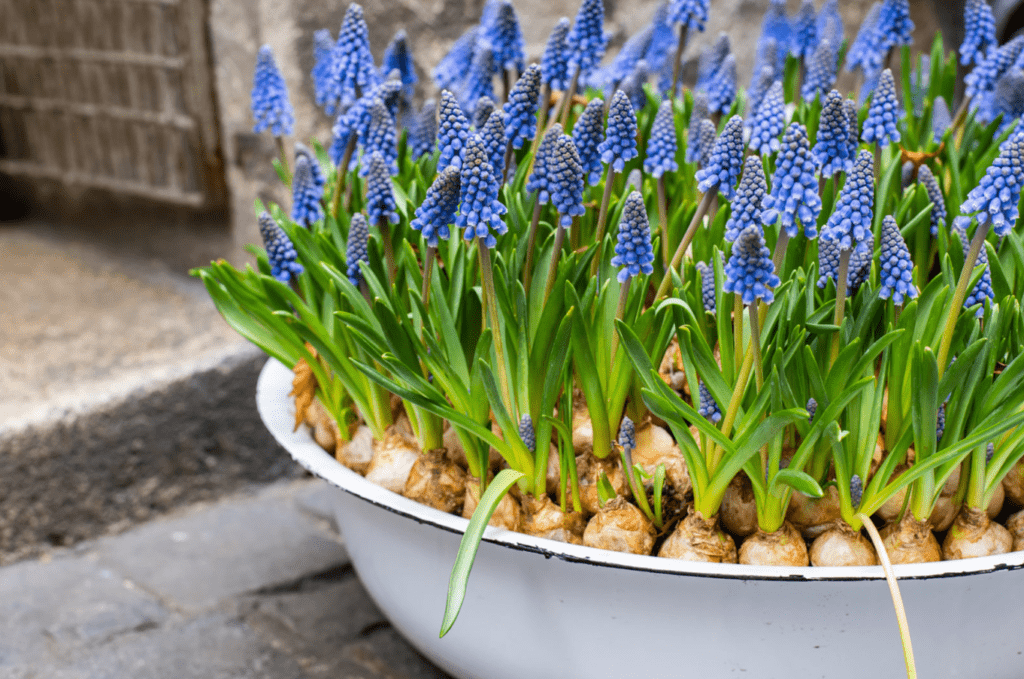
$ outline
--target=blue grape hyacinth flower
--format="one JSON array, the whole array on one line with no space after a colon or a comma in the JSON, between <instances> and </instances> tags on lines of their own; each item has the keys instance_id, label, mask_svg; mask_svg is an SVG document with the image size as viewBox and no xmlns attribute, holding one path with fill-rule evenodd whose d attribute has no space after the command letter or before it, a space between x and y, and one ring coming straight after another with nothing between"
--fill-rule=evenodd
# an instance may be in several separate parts
<instances>
[{"instance_id":1,"label":"blue grape hyacinth flower","mask_svg":"<svg viewBox=\"0 0 1024 679\"><path fill-rule=\"evenodd\" d=\"M756 225L747 226L734 243L732 253L725 267L726 279L722 290L730 292L740 295L744 304L750 305L760 300L767 304L774 302L774 294L772 290L780 284L780 279L775 273L775 268L760 227Z\"/></svg>"},{"instance_id":2,"label":"blue grape hyacinth flower","mask_svg":"<svg viewBox=\"0 0 1024 679\"><path fill-rule=\"evenodd\" d=\"M539 204L547 204L550 200L550 174L549 169L559 140L564 132L560 123L554 123L543 136L536 153L532 170L527 179L526 188L528 192L537 192Z\"/></svg>"},{"instance_id":3,"label":"blue grape hyacinth flower","mask_svg":"<svg viewBox=\"0 0 1024 679\"><path fill-rule=\"evenodd\" d=\"M541 61L542 84L546 84L553 90L565 90L568 86L568 47L566 43L566 39L570 30L570 19L562 17L556 25L549 37L544 50Z\"/></svg>"},{"instance_id":4,"label":"blue grape hyacinth flower","mask_svg":"<svg viewBox=\"0 0 1024 679\"><path fill-rule=\"evenodd\" d=\"M301 157L305 157L309 164L312 181L319 195L322 195L324 187L326 183L326 179L320 166L319 162L311 149L304 144L298 141L295 145L295 150L296 162Z\"/></svg>"},{"instance_id":5,"label":"blue grape hyacinth flower","mask_svg":"<svg viewBox=\"0 0 1024 679\"><path fill-rule=\"evenodd\" d=\"M493 54L494 73L499 73L503 70L514 70L518 72L523 70L525 62L525 54L524 41L518 18L512 3L507 0L498 0L494 20L484 29L484 39L490 43Z\"/></svg>"},{"instance_id":6,"label":"blue grape hyacinth flower","mask_svg":"<svg viewBox=\"0 0 1024 679\"><path fill-rule=\"evenodd\" d=\"M860 135L859 122L859 114L856 102L851 99L844 100L844 109L848 123L848 136L849 158L847 169L852 166L853 161L856 157L859 146Z\"/></svg>"},{"instance_id":7,"label":"blue grape hyacinth flower","mask_svg":"<svg viewBox=\"0 0 1024 679\"><path fill-rule=\"evenodd\" d=\"M370 155L367 176L367 188L366 209L368 218L372 223L377 224L385 220L391 223L398 223L399 219L396 209L392 183L387 163L380 151L373 151Z\"/></svg>"},{"instance_id":8,"label":"blue grape hyacinth flower","mask_svg":"<svg viewBox=\"0 0 1024 679\"><path fill-rule=\"evenodd\" d=\"M701 294L702 304L705 311L712 314L716 314L716 296L715 275L714 268L710 265L704 262L698 261L695 266L700 276L701 284Z\"/></svg>"},{"instance_id":9,"label":"blue grape hyacinth flower","mask_svg":"<svg viewBox=\"0 0 1024 679\"><path fill-rule=\"evenodd\" d=\"M873 236L869 234L867 240L861 243L852 251L848 267L847 279L847 290L849 295L853 295L869 275L872 261ZM829 280L837 282L841 251L838 242L832 242L819 239L819 277L817 282L818 288L824 288Z\"/></svg>"},{"instance_id":10,"label":"blue grape hyacinth flower","mask_svg":"<svg viewBox=\"0 0 1024 679\"><path fill-rule=\"evenodd\" d=\"M483 96L477 101L473 110L473 114L471 122L471 128L479 133L494 110L496 105L493 99L488 96Z\"/></svg>"},{"instance_id":11,"label":"blue grape hyacinth flower","mask_svg":"<svg viewBox=\"0 0 1024 679\"><path fill-rule=\"evenodd\" d=\"M878 294L883 299L891 298L896 305L904 304L904 299L912 299L918 297L918 290L913 284L913 263L909 250L893 217L887 214L883 220L881 238L880 269L881 287Z\"/></svg>"},{"instance_id":12,"label":"blue grape hyacinth flower","mask_svg":"<svg viewBox=\"0 0 1024 679\"><path fill-rule=\"evenodd\" d=\"M528 449L532 452L536 450L536 434L532 419L529 414L523 414L519 422L518 431L520 438Z\"/></svg>"},{"instance_id":13,"label":"blue grape hyacinth flower","mask_svg":"<svg viewBox=\"0 0 1024 679\"><path fill-rule=\"evenodd\" d=\"M865 242L871 237L872 229L874 189L873 156L871 152L865 150L860 152L852 170L847 177L835 207L826 224L821 230L820 239L830 242L836 242L841 250L851 249Z\"/></svg>"},{"instance_id":14,"label":"blue grape hyacinth flower","mask_svg":"<svg viewBox=\"0 0 1024 679\"><path fill-rule=\"evenodd\" d=\"M678 145L674 120L674 112L672 100L667 98L661 102L653 124L644 162L644 171L658 179L666 172L673 172L678 170L678 164L676 160Z\"/></svg>"},{"instance_id":15,"label":"blue grape hyacinth flower","mask_svg":"<svg viewBox=\"0 0 1024 679\"><path fill-rule=\"evenodd\" d=\"M715 42L702 50L698 63L697 81L694 90L706 90L718 72L726 58L731 52L731 47L728 35L724 32L719 34Z\"/></svg>"},{"instance_id":16,"label":"blue grape hyacinth flower","mask_svg":"<svg viewBox=\"0 0 1024 679\"><path fill-rule=\"evenodd\" d=\"M590 101L574 125L572 132L572 137L580 159L583 172L589 185L593 186L600 182L604 167L601 159L600 146L604 139L603 112L603 99L595 98Z\"/></svg>"},{"instance_id":17,"label":"blue grape hyacinth flower","mask_svg":"<svg viewBox=\"0 0 1024 679\"><path fill-rule=\"evenodd\" d=\"M988 255L986 247L981 247L975 266L984 266L983 274L974 288L966 295L963 308L967 309L978 304L984 304L985 299L994 299L990 268L988 264ZM958 234L965 259L970 247L970 239L966 230L971 221L969 217L958 217L953 220L952 231ZM981 318L984 313L983 305L975 314L977 318Z\"/></svg>"},{"instance_id":18,"label":"blue grape hyacinth flower","mask_svg":"<svg viewBox=\"0 0 1024 679\"><path fill-rule=\"evenodd\" d=\"M640 111L646 104L647 100L646 93L643 86L647 81L649 75L647 61L641 60L636 63L634 70L630 73L621 81L619 89L625 93L629 99L634 111Z\"/></svg>"},{"instance_id":19,"label":"blue grape hyacinth flower","mask_svg":"<svg viewBox=\"0 0 1024 679\"><path fill-rule=\"evenodd\" d=\"M421 232L427 245L436 248L439 244L439 238L448 239L450 235L449 225L454 223L461 193L460 170L450 166L440 172L428 189L421 205L416 209L414 218L410 224L411 228Z\"/></svg>"},{"instance_id":20,"label":"blue grape hyacinth flower","mask_svg":"<svg viewBox=\"0 0 1024 679\"><path fill-rule=\"evenodd\" d=\"M417 160L424 155L432 152L437 141L437 105L435 100L429 99L424 104L420 111L406 119L406 125L408 132L408 143L412 159Z\"/></svg>"},{"instance_id":21,"label":"blue grape hyacinth flower","mask_svg":"<svg viewBox=\"0 0 1024 679\"><path fill-rule=\"evenodd\" d=\"M432 71L432 77L440 90L457 90L469 69L476 49L479 30L479 26L472 26L459 37L446 54Z\"/></svg>"},{"instance_id":22,"label":"blue grape hyacinth flower","mask_svg":"<svg viewBox=\"0 0 1024 679\"><path fill-rule=\"evenodd\" d=\"M985 59L976 65L965 77L965 95L978 103L988 93L993 91L997 82L1018 60L1024 50L1024 35L1015 38L995 49L990 50Z\"/></svg>"},{"instance_id":23,"label":"blue grape hyacinth flower","mask_svg":"<svg viewBox=\"0 0 1024 679\"><path fill-rule=\"evenodd\" d=\"M368 262L368 245L369 233L367 221L362 213L356 213L351 216L346 247L346 273L349 280L353 285L358 287L363 278L360 263Z\"/></svg>"},{"instance_id":24,"label":"blue grape hyacinth flower","mask_svg":"<svg viewBox=\"0 0 1024 679\"><path fill-rule=\"evenodd\" d=\"M785 104L781 80L776 80L762 101L754 116L750 131L749 147L757 153L768 155L781 149L779 138L785 126Z\"/></svg>"},{"instance_id":25,"label":"blue grape hyacinth flower","mask_svg":"<svg viewBox=\"0 0 1024 679\"><path fill-rule=\"evenodd\" d=\"M755 65L750 86L747 91L747 98L748 112L752 117L759 109L771 87L778 80L774 69L770 66L761 66Z\"/></svg>"},{"instance_id":26,"label":"blue grape hyacinth flower","mask_svg":"<svg viewBox=\"0 0 1024 679\"><path fill-rule=\"evenodd\" d=\"M792 123L786 131L781 149L776 159L776 166L772 181L772 192L765 197L762 207L762 222L771 225L778 223L791 238L796 237L799 231L797 221L803 226L806 237L814 239L817 235L816 223L822 207L818 191L818 182L815 174L816 162L813 158L805 127L799 123Z\"/></svg>"},{"instance_id":27,"label":"blue grape hyacinth flower","mask_svg":"<svg viewBox=\"0 0 1024 679\"><path fill-rule=\"evenodd\" d=\"M722 414L720 408L703 381L699 380L698 383L699 387L698 392L698 412L709 421L716 424L722 420Z\"/></svg>"},{"instance_id":28,"label":"blue grape hyacinth flower","mask_svg":"<svg viewBox=\"0 0 1024 679\"><path fill-rule=\"evenodd\" d=\"M962 65L976 64L982 61L991 46L997 45L996 29L994 16L991 7L983 0L967 0L964 10L964 38L959 49Z\"/></svg>"},{"instance_id":29,"label":"blue grape hyacinth flower","mask_svg":"<svg viewBox=\"0 0 1024 679\"><path fill-rule=\"evenodd\" d=\"M709 118L710 114L706 92L696 90L693 94L693 103L688 125L687 146L685 158L686 162L694 163L700 161L702 156L700 143L700 129L701 121Z\"/></svg>"},{"instance_id":30,"label":"blue grape hyacinth flower","mask_svg":"<svg viewBox=\"0 0 1024 679\"><path fill-rule=\"evenodd\" d=\"M940 404L937 412L936 425L936 443L940 442L945 431L946 417L946 407L948 400Z\"/></svg>"},{"instance_id":31,"label":"blue grape hyacinth flower","mask_svg":"<svg viewBox=\"0 0 1024 679\"><path fill-rule=\"evenodd\" d=\"M701 121L698 135L697 149L699 150L699 156L698 161L701 167L705 167L709 164L716 141L717 137L717 131L713 122L709 119L705 119Z\"/></svg>"},{"instance_id":32,"label":"blue grape hyacinth flower","mask_svg":"<svg viewBox=\"0 0 1024 679\"><path fill-rule=\"evenodd\" d=\"M991 119L995 119L998 115L1002 115L1002 121L997 133L1001 134L1015 124L1024 114L1024 69L1014 65L997 81L995 89L990 98Z\"/></svg>"},{"instance_id":33,"label":"blue grape hyacinth flower","mask_svg":"<svg viewBox=\"0 0 1024 679\"><path fill-rule=\"evenodd\" d=\"M849 134L849 120L844 105L843 96L833 89L826 97L820 116L816 142L812 152L820 168L823 177L847 170L850 161Z\"/></svg>"},{"instance_id":34,"label":"blue grape hyacinth flower","mask_svg":"<svg viewBox=\"0 0 1024 679\"><path fill-rule=\"evenodd\" d=\"M839 0L826 0L816 19L816 36L818 40L828 40L833 49L838 51L844 41L844 27L839 8Z\"/></svg>"},{"instance_id":35,"label":"blue grape hyacinth flower","mask_svg":"<svg viewBox=\"0 0 1024 679\"><path fill-rule=\"evenodd\" d=\"M688 29L703 32L709 15L709 8L710 0L670 0L668 6L668 19L670 23L683 25Z\"/></svg>"},{"instance_id":36,"label":"blue grape hyacinth flower","mask_svg":"<svg viewBox=\"0 0 1024 679\"><path fill-rule=\"evenodd\" d=\"M393 71L398 71L404 94L409 98L413 95L415 86L418 80L408 42L407 33L403 30L399 30L388 45L384 53L380 73L380 80L386 80Z\"/></svg>"},{"instance_id":37,"label":"blue grape hyacinth flower","mask_svg":"<svg viewBox=\"0 0 1024 679\"><path fill-rule=\"evenodd\" d=\"M812 397L807 400L805 408L808 414L808 421L809 423L813 422L818 406L817 400Z\"/></svg>"},{"instance_id":38,"label":"blue grape hyacinth flower","mask_svg":"<svg viewBox=\"0 0 1024 679\"><path fill-rule=\"evenodd\" d=\"M621 172L624 168L625 163L638 155L636 143L637 127L637 121L632 105L624 92L617 90L613 97L609 111L605 138L598 147L603 162L612 166L615 171Z\"/></svg>"},{"instance_id":39,"label":"blue grape hyacinth flower","mask_svg":"<svg viewBox=\"0 0 1024 679\"><path fill-rule=\"evenodd\" d=\"M778 47L776 69L778 73L784 68L786 56L792 39L792 27L786 12L786 0L771 0L768 8L765 12L762 22L762 27L758 45L759 53L763 44L769 39L774 40Z\"/></svg>"},{"instance_id":40,"label":"blue grape hyacinth flower","mask_svg":"<svg viewBox=\"0 0 1024 679\"><path fill-rule=\"evenodd\" d=\"M297 276L305 270L297 261L297 252L288 237L268 212L264 211L259 216L258 221L259 227L271 269L271 275L276 279L286 284L290 281L292 276Z\"/></svg>"},{"instance_id":41,"label":"blue grape hyacinth flower","mask_svg":"<svg viewBox=\"0 0 1024 679\"><path fill-rule=\"evenodd\" d=\"M621 284L633 276L653 273L652 263L654 259L649 221L642 195L637 191L632 191L626 198L619 226L615 254L611 260L612 266L621 266L617 279Z\"/></svg>"},{"instance_id":42,"label":"blue grape hyacinth flower","mask_svg":"<svg viewBox=\"0 0 1024 679\"><path fill-rule=\"evenodd\" d=\"M625 451L631 452L635 449L637 444L636 439L636 431L635 424L632 419L627 416L629 415L624 415L621 422L618 433L617 440L618 445L622 447Z\"/></svg>"},{"instance_id":43,"label":"blue grape hyacinth flower","mask_svg":"<svg viewBox=\"0 0 1024 679\"><path fill-rule=\"evenodd\" d=\"M380 98L375 98L369 107L370 115L370 122L366 137L363 141L364 149L364 156L371 156L375 152L381 155L390 174L395 176L398 172L397 161L397 146L394 121L383 102ZM369 171L369 165L364 165L360 172L360 176L366 176Z\"/></svg>"},{"instance_id":44,"label":"blue grape hyacinth flower","mask_svg":"<svg viewBox=\"0 0 1024 679\"><path fill-rule=\"evenodd\" d=\"M347 9L331 59L331 70L330 77L323 91L323 99L317 101L318 105L322 105L328 115L333 115L340 106L349 106L379 83L379 76L370 50L368 30L362 7L353 2Z\"/></svg>"},{"instance_id":45,"label":"blue grape hyacinth flower","mask_svg":"<svg viewBox=\"0 0 1024 679\"><path fill-rule=\"evenodd\" d=\"M716 188L727 200L731 200L735 194L735 187L741 172L744 154L743 133L743 119L737 115L729 119L722 133L715 142L706 163L695 174L699 191L706 193Z\"/></svg>"},{"instance_id":46,"label":"blue grape hyacinth flower","mask_svg":"<svg viewBox=\"0 0 1024 679\"><path fill-rule=\"evenodd\" d=\"M815 52L820 40L817 34L817 13L814 6L813 0L803 0L799 9L791 24L791 41L789 45L789 53L799 59L806 61L810 59Z\"/></svg>"},{"instance_id":47,"label":"blue grape hyacinth flower","mask_svg":"<svg viewBox=\"0 0 1024 679\"><path fill-rule=\"evenodd\" d=\"M495 95L493 87L493 53L488 44L484 43L477 46L474 56L460 93L460 103L468 118L473 116L479 101L485 97L493 102Z\"/></svg>"},{"instance_id":48,"label":"blue grape hyacinth flower","mask_svg":"<svg viewBox=\"0 0 1024 679\"><path fill-rule=\"evenodd\" d=\"M729 110L735 98L737 85L736 63L734 55L728 54L707 86L709 107L711 111L726 114Z\"/></svg>"},{"instance_id":49,"label":"blue grape hyacinth flower","mask_svg":"<svg viewBox=\"0 0 1024 679\"><path fill-rule=\"evenodd\" d=\"M259 133L269 128L274 136L284 136L292 134L294 126L294 112L288 96L287 86L279 70L270 45L263 45L259 51L254 73L251 108L255 121L254 132Z\"/></svg>"},{"instance_id":50,"label":"blue grape hyacinth flower","mask_svg":"<svg viewBox=\"0 0 1024 679\"><path fill-rule=\"evenodd\" d=\"M890 69L883 69L878 85L874 91L862 131L862 140L868 143L876 143L883 147L891 142L896 143L900 141L901 136L897 126L902 109L898 101L893 75Z\"/></svg>"},{"instance_id":51,"label":"blue grape hyacinth flower","mask_svg":"<svg viewBox=\"0 0 1024 679\"><path fill-rule=\"evenodd\" d=\"M759 155L750 155L746 157L743 174L735 197L732 202L729 220L726 224L725 239L730 242L734 242L746 228L752 225L761 230L761 215L762 205L767 189L762 160Z\"/></svg>"},{"instance_id":52,"label":"blue grape hyacinth flower","mask_svg":"<svg viewBox=\"0 0 1024 679\"><path fill-rule=\"evenodd\" d=\"M801 88L801 96L806 101L813 101L816 96L823 98L830 92L836 82L836 56L833 48L827 40L821 40L810 58L806 76Z\"/></svg>"},{"instance_id":53,"label":"blue grape hyacinth flower","mask_svg":"<svg viewBox=\"0 0 1024 679\"><path fill-rule=\"evenodd\" d=\"M880 64L882 58L881 53L886 49L881 45L881 41L877 34L877 30L882 7L881 2L876 1L872 5L860 26L854 39L847 52L845 69L850 72L860 69L866 74L874 69L876 64Z\"/></svg>"},{"instance_id":54,"label":"blue grape hyacinth flower","mask_svg":"<svg viewBox=\"0 0 1024 679\"><path fill-rule=\"evenodd\" d=\"M582 167L575 145L568 135L560 134L556 139L546 163L547 183L547 191L553 204L560 216L559 225L567 229L572 223L572 217L584 215L583 194L584 184Z\"/></svg>"},{"instance_id":55,"label":"blue grape hyacinth flower","mask_svg":"<svg viewBox=\"0 0 1024 679\"><path fill-rule=\"evenodd\" d=\"M293 221L302 226L308 227L323 217L323 212L321 207L322 187L318 187L313 177L313 172L308 158L301 155L296 158L292 184L292 208L291 217Z\"/></svg>"},{"instance_id":56,"label":"blue grape hyacinth flower","mask_svg":"<svg viewBox=\"0 0 1024 679\"><path fill-rule=\"evenodd\" d=\"M848 271L848 294L852 296L868 278L871 271L874 242L874 237L869 232L867 240L861 243L853 251L850 259Z\"/></svg>"},{"instance_id":57,"label":"blue grape hyacinth flower","mask_svg":"<svg viewBox=\"0 0 1024 679\"><path fill-rule=\"evenodd\" d=\"M912 33L914 29L914 24L910 17L909 0L883 0L876 29L887 49L892 46L913 44Z\"/></svg>"},{"instance_id":58,"label":"blue grape hyacinth flower","mask_svg":"<svg viewBox=\"0 0 1024 679\"><path fill-rule=\"evenodd\" d=\"M569 51L567 61L569 77L578 72L582 78L598 66L605 52L604 19L604 7L601 0L582 0L573 24L566 38L566 44Z\"/></svg>"},{"instance_id":59,"label":"blue grape hyacinth flower","mask_svg":"<svg viewBox=\"0 0 1024 679\"><path fill-rule=\"evenodd\" d=\"M438 121L437 141L440 152L438 167L442 168L450 165L460 167L462 160L462 154L469 135L469 122L454 95L448 89L441 92L441 100Z\"/></svg>"},{"instance_id":60,"label":"blue grape hyacinth flower","mask_svg":"<svg viewBox=\"0 0 1024 679\"><path fill-rule=\"evenodd\" d=\"M485 247L492 248L496 246L495 234L501 235L507 231L507 227L501 217L508 211L498 200L500 178L496 175L490 162L488 153L483 141L476 135L471 135L467 141L460 176L461 189L459 213L454 224L464 230L464 238L468 241L478 237Z\"/></svg>"},{"instance_id":61,"label":"blue grape hyacinth flower","mask_svg":"<svg viewBox=\"0 0 1024 679\"><path fill-rule=\"evenodd\" d=\"M492 111L487 121L482 128L479 135L488 151L490 162L497 176L502 176L504 169L505 137L504 118L501 111Z\"/></svg>"},{"instance_id":62,"label":"blue grape hyacinth flower","mask_svg":"<svg viewBox=\"0 0 1024 679\"><path fill-rule=\"evenodd\" d=\"M503 106L503 110L506 141L517 149L535 137L537 126L537 114L539 103L539 96L541 73L540 68L535 64L531 64L523 73L513 87L509 94L508 100Z\"/></svg>"},{"instance_id":63,"label":"blue grape hyacinth flower","mask_svg":"<svg viewBox=\"0 0 1024 679\"><path fill-rule=\"evenodd\" d=\"M947 216L947 211L943 194L934 175L927 165L923 164L918 168L917 179L925 188L929 201L933 203L930 215L930 229L932 237L938 235L939 227L945 223Z\"/></svg>"},{"instance_id":64,"label":"blue grape hyacinth flower","mask_svg":"<svg viewBox=\"0 0 1024 679\"><path fill-rule=\"evenodd\" d=\"M1018 206L1020 200L1021 186L1024 181L1024 136L1018 135L1007 141L976 187L970 191L960 210L962 215L974 215L980 225L990 222L992 229L998 237L1003 237L1013 228L1019 215Z\"/></svg>"},{"instance_id":65,"label":"blue grape hyacinth flower","mask_svg":"<svg viewBox=\"0 0 1024 679\"><path fill-rule=\"evenodd\" d=\"M319 104L326 95L325 90L329 81L331 70L331 60L333 52L334 41L328 29L319 29L314 34L314 66L311 73L314 84L315 101Z\"/></svg>"}]
</instances>

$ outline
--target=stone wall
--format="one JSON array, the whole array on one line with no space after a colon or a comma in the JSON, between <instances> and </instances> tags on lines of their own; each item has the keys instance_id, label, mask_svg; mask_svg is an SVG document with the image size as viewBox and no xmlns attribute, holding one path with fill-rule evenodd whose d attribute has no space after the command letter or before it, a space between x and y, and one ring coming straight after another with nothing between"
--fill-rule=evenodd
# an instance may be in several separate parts
<instances>
[{"instance_id":1,"label":"stone wall","mask_svg":"<svg viewBox=\"0 0 1024 679\"><path fill-rule=\"evenodd\" d=\"M225 161L231 195L234 244L233 259L244 260L243 244L259 241L252 201L258 197L288 204L288 198L269 163L277 151L269 134L253 135L249 105L252 71L260 44L271 44L288 85L296 117L296 140L316 139L329 145L331 120L313 104L313 84L309 74L313 66L312 37L315 30L328 27L336 37L348 0L210 0L210 29ZM410 37L420 77L421 94L436 95L428 72L467 27L479 20L484 0L363 0L374 56L379 60L387 43L398 29L404 28ZM755 45L768 0L712 0L708 30L691 38L685 58L694 60L701 49L723 31L729 34L738 65L741 84L749 81ZM530 59L539 59L550 30L561 16L573 17L579 4L576 0L515 0ZM655 0L605 0L606 29L614 32L610 53L649 21L658 4ZM933 4L928 0L911 0L911 15L916 24L915 44L927 50L937 26ZM851 41L871 5L871 0L840 0L847 36ZM789 0L791 14L797 11L799 0ZM853 83L848 77L839 84L847 88Z\"/></svg>"}]
</instances>

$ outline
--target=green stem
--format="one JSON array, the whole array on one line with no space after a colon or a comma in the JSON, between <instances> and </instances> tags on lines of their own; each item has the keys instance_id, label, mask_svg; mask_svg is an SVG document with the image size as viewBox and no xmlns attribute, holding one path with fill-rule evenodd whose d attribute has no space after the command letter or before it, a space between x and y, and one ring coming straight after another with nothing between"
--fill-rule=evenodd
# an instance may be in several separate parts
<instances>
[{"instance_id":1,"label":"green stem","mask_svg":"<svg viewBox=\"0 0 1024 679\"><path fill-rule=\"evenodd\" d=\"M508 171L513 155L513 147L510 139L507 143L504 158L504 162L502 178L502 187L507 183Z\"/></svg>"},{"instance_id":2,"label":"green stem","mask_svg":"<svg viewBox=\"0 0 1024 679\"><path fill-rule=\"evenodd\" d=\"M682 59L687 39L688 27L685 23L680 26L680 32L674 59L673 65L672 84L671 97L675 98L678 91L678 87L682 71Z\"/></svg>"},{"instance_id":3,"label":"green stem","mask_svg":"<svg viewBox=\"0 0 1024 679\"><path fill-rule=\"evenodd\" d=\"M978 226L970 245L950 307L937 358L940 379L946 369L950 349L957 320L960 314L967 291L968 284L976 262L984 243L989 229L989 223L987 222Z\"/></svg>"},{"instance_id":4,"label":"green stem","mask_svg":"<svg viewBox=\"0 0 1024 679\"><path fill-rule=\"evenodd\" d=\"M292 180L292 176L288 159L288 155L285 146L283 137L277 135L275 139L285 177L285 184L291 189Z\"/></svg>"},{"instance_id":5,"label":"green stem","mask_svg":"<svg viewBox=\"0 0 1024 679\"><path fill-rule=\"evenodd\" d=\"M727 438L731 433L732 427L737 417L742 399L748 383L753 363L753 351L748 351L745 356L725 416L722 421L721 430ZM713 443L713 449L708 461L708 468L709 474L713 474L725 450Z\"/></svg>"},{"instance_id":6,"label":"green stem","mask_svg":"<svg viewBox=\"0 0 1024 679\"><path fill-rule=\"evenodd\" d=\"M744 353L743 332L743 303L740 294L737 293L733 295L734 300L733 311L733 321L734 341L733 345L734 351L734 366L739 366L742 362Z\"/></svg>"},{"instance_id":7,"label":"green stem","mask_svg":"<svg viewBox=\"0 0 1024 679\"><path fill-rule=\"evenodd\" d=\"M388 270L388 280L389 286L394 286L397 273L397 268L391 238L390 227L387 217L382 217L379 222L378 226L382 240L384 252Z\"/></svg>"},{"instance_id":8,"label":"green stem","mask_svg":"<svg viewBox=\"0 0 1024 679\"><path fill-rule=\"evenodd\" d=\"M676 250L655 296L655 302L668 294L671 283L671 273L679 268L687 249L695 234L697 228L710 207L717 193L717 187L710 190L704 195L684 236ZM682 272L679 277L682 278Z\"/></svg>"},{"instance_id":9,"label":"green stem","mask_svg":"<svg viewBox=\"0 0 1024 679\"><path fill-rule=\"evenodd\" d=\"M840 348L841 325L844 317L847 292L847 280L852 248L841 249L837 278L837 287L834 317L834 324L837 328L833 337L831 346L830 365L834 364L838 356Z\"/></svg>"},{"instance_id":10,"label":"green stem","mask_svg":"<svg viewBox=\"0 0 1024 679\"><path fill-rule=\"evenodd\" d=\"M536 236L541 214L542 206L538 195L535 200L535 204L528 235L523 275L524 290L529 297L533 275L533 259Z\"/></svg>"},{"instance_id":11,"label":"green stem","mask_svg":"<svg viewBox=\"0 0 1024 679\"><path fill-rule=\"evenodd\" d=\"M667 273L670 262L669 245L669 230L667 206L664 176L657 177L657 190L661 243L663 263Z\"/></svg>"},{"instance_id":12,"label":"green stem","mask_svg":"<svg viewBox=\"0 0 1024 679\"><path fill-rule=\"evenodd\" d=\"M894 606L900 633L908 679L916 679L917 675L907 618L902 599L893 568L881 537L870 517L859 512L856 516L862 522L874 545L885 574Z\"/></svg>"},{"instance_id":13,"label":"green stem","mask_svg":"<svg viewBox=\"0 0 1024 679\"><path fill-rule=\"evenodd\" d=\"M576 93L580 74L580 69L576 68L571 79L569 89L563 94L559 118L563 128L566 128L570 111L572 107L572 100Z\"/></svg>"},{"instance_id":14,"label":"green stem","mask_svg":"<svg viewBox=\"0 0 1024 679\"><path fill-rule=\"evenodd\" d=\"M751 346L753 350L754 358L754 366L757 388L759 392L763 388L764 380L760 341L760 331L758 319L757 306L756 302L747 306L749 314L751 326Z\"/></svg>"},{"instance_id":15,"label":"green stem","mask_svg":"<svg viewBox=\"0 0 1024 679\"><path fill-rule=\"evenodd\" d=\"M336 170L336 181L332 201L335 217L337 220L341 209L341 197L346 187L348 172L348 167L356 147L357 137L353 134L349 139L340 164Z\"/></svg>"},{"instance_id":16,"label":"green stem","mask_svg":"<svg viewBox=\"0 0 1024 679\"><path fill-rule=\"evenodd\" d=\"M595 241L597 245L597 250L591 266L591 276L596 275L600 269L602 256L603 243L606 227L608 208L613 187L615 175L615 169L609 164L606 178L602 201L600 206L595 236Z\"/></svg>"},{"instance_id":17,"label":"green stem","mask_svg":"<svg viewBox=\"0 0 1024 679\"><path fill-rule=\"evenodd\" d=\"M519 419L511 397L510 380L507 372L501 327L499 321L498 311L493 279L493 273L489 251L482 239L478 237L478 247L481 269L481 276L485 295L492 333L492 340L494 346L505 409L512 417L516 423Z\"/></svg>"},{"instance_id":18,"label":"green stem","mask_svg":"<svg viewBox=\"0 0 1024 679\"><path fill-rule=\"evenodd\" d=\"M546 281L543 302L545 306L554 286L557 275L558 263L564 240L566 228L559 226L555 226L556 230L554 246L552 253L552 257Z\"/></svg>"},{"instance_id":19,"label":"green stem","mask_svg":"<svg viewBox=\"0 0 1024 679\"><path fill-rule=\"evenodd\" d=\"M631 283L634 277L630 276L625 282L621 284L620 293L615 318L617 320L623 320L625 309L629 294ZM619 335L617 331L613 331L612 336L612 343L610 355L610 371L614 372L615 359L619 343Z\"/></svg>"},{"instance_id":20,"label":"green stem","mask_svg":"<svg viewBox=\"0 0 1024 679\"><path fill-rule=\"evenodd\" d=\"M429 301L429 296L433 265L436 255L436 248L432 246L427 246L423 267L423 278L421 299L425 310L428 309Z\"/></svg>"},{"instance_id":21,"label":"green stem","mask_svg":"<svg viewBox=\"0 0 1024 679\"><path fill-rule=\"evenodd\" d=\"M551 89L550 84L544 84L541 90L539 101L537 125L530 151L531 165L535 156L545 128L549 107L550 109Z\"/></svg>"},{"instance_id":22,"label":"green stem","mask_svg":"<svg viewBox=\"0 0 1024 679\"><path fill-rule=\"evenodd\" d=\"M785 261L785 256L788 244L790 238L786 229L780 225L780 229L778 238L776 242L773 254L773 263L775 272L780 279L784 280L782 273L782 267Z\"/></svg>"}]
</instances>

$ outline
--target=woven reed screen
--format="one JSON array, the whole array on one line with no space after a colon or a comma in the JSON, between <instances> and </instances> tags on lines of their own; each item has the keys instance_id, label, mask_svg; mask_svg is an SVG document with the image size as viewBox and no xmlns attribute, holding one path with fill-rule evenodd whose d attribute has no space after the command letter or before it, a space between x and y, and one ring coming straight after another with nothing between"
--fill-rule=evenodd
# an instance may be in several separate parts
<instances>
[{"instance_id":1,"label":"woven reed screen","mask_svg":"<svg viewBox=\"0 0 1024 679\"><path fill-rule=\"evenodd\" d=\"M223 202L223 171L220 165L212 81L205 30L205 0L0 0L0 170L17 176L55 180L68 185L96 188L183 206L208 207Z\"/></svg>"}]
</instances>

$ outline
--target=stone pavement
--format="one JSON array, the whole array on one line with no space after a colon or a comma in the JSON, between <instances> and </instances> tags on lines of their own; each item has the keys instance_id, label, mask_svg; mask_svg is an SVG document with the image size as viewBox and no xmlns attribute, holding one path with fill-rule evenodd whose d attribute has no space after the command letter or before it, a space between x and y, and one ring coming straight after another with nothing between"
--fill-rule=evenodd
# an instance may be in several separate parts
<instances>
[{"instance_id":1,"label":"stone pavement","mask_svg":"<svg viewBox=\"0 0 1024 679\"><path fill-rule=\"evenodd\" d=\"M409 646L376 608L356 577L331 518L331 488L317 479L282 481L205 505L196 505L113 536L44 554L41 558L0 568L0 679L215 679L241 677L256 679L422 679L447 677Z\"/></svg>"}]
</instances>

